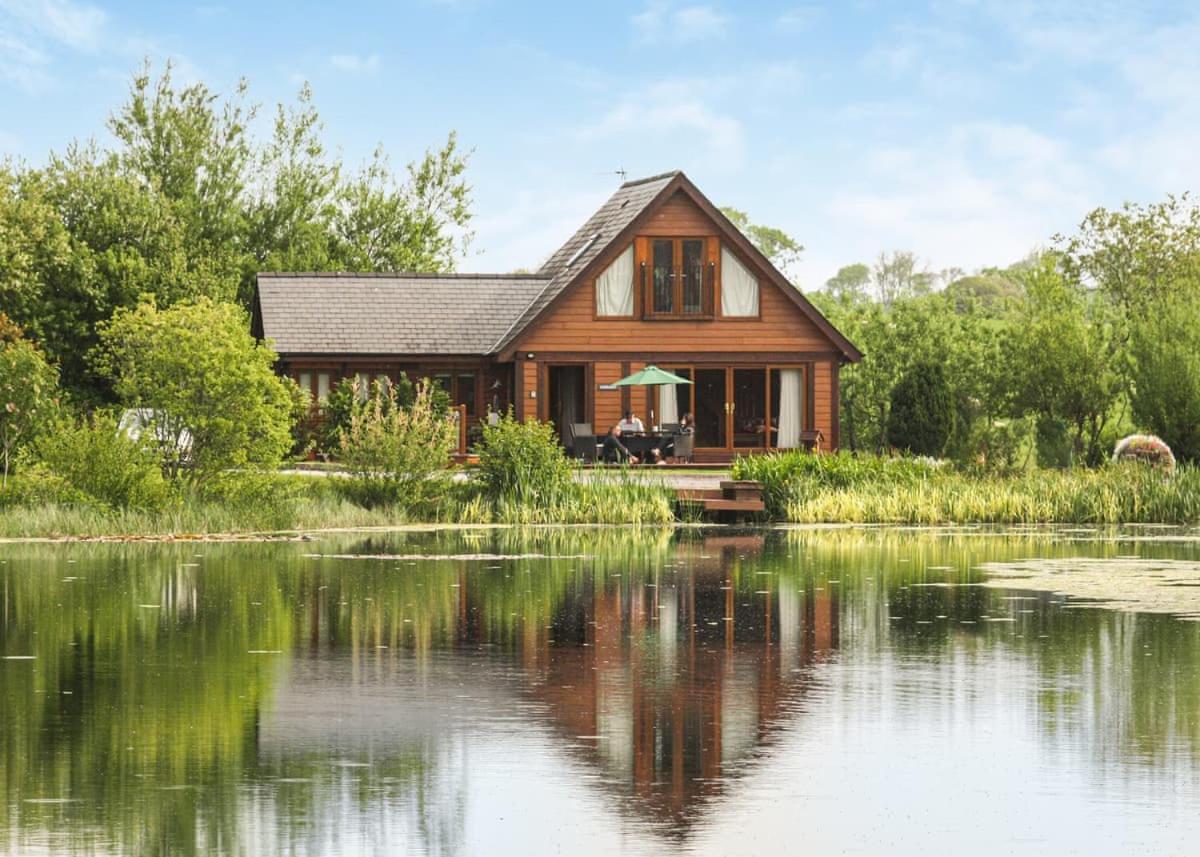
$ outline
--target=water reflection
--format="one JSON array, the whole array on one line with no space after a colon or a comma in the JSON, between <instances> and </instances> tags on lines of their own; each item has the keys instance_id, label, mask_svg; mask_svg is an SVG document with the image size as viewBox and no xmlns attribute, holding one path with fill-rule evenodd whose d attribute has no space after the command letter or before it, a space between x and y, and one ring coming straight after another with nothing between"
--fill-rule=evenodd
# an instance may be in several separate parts
<instances>
[{"instance_id":1,"label":"water reflection","mask_svg":"<svg viewBox=\"0 0 1200 857\"><path fill-rule=\"evenodd\" d=\"M872 799L894 806L906 796L871 792L872 779L924 747L920 763L980 753L1031 754L1056 773L1042 787L1077 810L1118 790L1163 830L1179 820L1146 800L1160 788L1200 797L1200 627L1170 618L1074 609L1060 595L984 589L975 570L982 562L1031 556L1113 556L1131 551L1196 560L1190 542L1132 543L1068 533L915 533L890 530L782 531L556 531L394 535L307 545L5 546L0 558L0 853L338 853L359 849L432 854L653 851L669 844L705 852L773 853L796 818L834 830L840 817L855 821L843 835L872 845ZM960 782L928 782L926 800L970 804ZM750 825L763 839L721 838ZM891 789L921 774L887 772ZM830 799L843 802L846 813L827 816Z\"/></svg>"}]
</instances>

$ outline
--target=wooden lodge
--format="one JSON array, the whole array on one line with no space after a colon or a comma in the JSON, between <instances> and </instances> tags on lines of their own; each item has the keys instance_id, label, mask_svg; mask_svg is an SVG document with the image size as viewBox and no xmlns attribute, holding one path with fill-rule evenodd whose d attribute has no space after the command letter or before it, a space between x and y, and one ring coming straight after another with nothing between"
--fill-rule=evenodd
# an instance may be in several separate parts
<instances>
[{"instance_id":1,"label":"wooden lodge","mask_svg":"<svg viewBox=\"0 0 1200 857\"><path fill-rule=\"evenodd\" d=\"M511 407L518 417L553 421L566 439L571 425L589 422L601 436L630 409L649 425L675 423L687 411L695 416L695 461L725 461L735 454L781 448L839 446L838 383L840 365L860 359L860 353L680 171L625 183L535 274L358 274L260 273L254 308L255 335L273 342L281 368L321 401L340 378L430 377L443 385L471 423ZM651 363L691 380L693 384L642 388L614 387L614 382Z\"/></svg>"}]
</instances>

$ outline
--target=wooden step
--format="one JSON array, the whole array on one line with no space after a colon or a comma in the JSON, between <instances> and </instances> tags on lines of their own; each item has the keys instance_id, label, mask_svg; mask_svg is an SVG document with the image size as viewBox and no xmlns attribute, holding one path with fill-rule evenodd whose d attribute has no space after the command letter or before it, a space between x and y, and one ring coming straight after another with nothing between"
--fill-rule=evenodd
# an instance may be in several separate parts
<instances>
[{"instance_id":1,"label":"wooden step","mask_svg":"<svg viewBox=\"0 0 1200 857\"><path fill-rule=\"evenodd\" d=\"M698 502L727 499L722 491L717 489L677 489L677 499L683 501Z\"/></svg>"},{"instance_id":2,"label":"wooden step","mask_svg":"<svg viewBox=\"0 0 1200 857\"><path fill-rule=\"evenodd\" d=\"M763 484L757 481L745 480L721 480L720 487L724 499L733 500L754 500L761 501L763 496Z\"/></svg>"},{"instance_id":3,"label":"wooden step","mask_svg":"<svg viewBox=\"0 0 1200 857\"><path fill-rule=\"evenodd\" d=\"M702 501L704 509L708 511L747 512L760 512L765 511L765 503L761 500L710 499Z\"/></svg>"}]
</instances>

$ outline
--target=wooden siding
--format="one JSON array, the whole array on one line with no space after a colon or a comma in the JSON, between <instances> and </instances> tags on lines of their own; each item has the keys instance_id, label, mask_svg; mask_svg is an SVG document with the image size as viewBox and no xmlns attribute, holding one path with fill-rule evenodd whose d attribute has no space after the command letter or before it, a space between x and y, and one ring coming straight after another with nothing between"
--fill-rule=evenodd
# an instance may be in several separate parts
<instances>
[{"instance_id":1,"label":"wooden siding","mask_svg":"<svg viewBox=\"0 0 1200 857\"><path fill-rule=\"evenodd\" d=\"M542 374L539 370L539 364L535 361L518 361L517 368L520 380L519 389L520 403L516 410L516 418L530 420L539 418L542 397L545 393L540 389L539 384ZM536 398L532 395L536 391Z\"/></svg>"},{"instance_id":2,"label":"wooden siding","mask_svg":"<svg viewBox=\"0 0 1200 857\"><path fill-rule=\"evenodd\" d=\"M813 389L813 419L814 429L823 433L822 449L826 449L835 443L833 409L835 405L833 399L833 364L829 362L818 362L813 365L814 374Z\"/></svg>"},{"instance_id":3,"label":"wooden siding","mask_svg":"<svg viewBox=\"0 0 1200 857\"><path fill-rule=\"evenodd\" d=\"M715 225L692 200L683 193L678 191L646 220L639 232L646 235L681 237L689 237L716 234Z\"/></svg>"},{"instance_id":4,"label":"wooden siding","mask_svg":"<svg viewBox=\"0 0 1200 857\"><path fill-rule=\"evenodd\" d=\"M594 283L590 282L564 298L560 305L519 343L518 350L535 352L624 353L641 351L674 352L698 358L703 352L808 352L831 353L837 349L799 308L767 282L760 285L761 319L718 319L711 321L676 321L596 318L594 314Z\"/></svg>"},{"instance_id":5,"label":"wooden siding","mask_svg":"<svg viewBox=\"0 0 1200 857\"><path fill-rule=\"evenodd\" d=\"M621 390L604 391L598 389L599 385L613 383L621 378L621 362L601 361L595 363L595 380L597 387L594 400L594 416L593 427L598 435L602 435L621 419Z\"/></svg>"}]
</instances>

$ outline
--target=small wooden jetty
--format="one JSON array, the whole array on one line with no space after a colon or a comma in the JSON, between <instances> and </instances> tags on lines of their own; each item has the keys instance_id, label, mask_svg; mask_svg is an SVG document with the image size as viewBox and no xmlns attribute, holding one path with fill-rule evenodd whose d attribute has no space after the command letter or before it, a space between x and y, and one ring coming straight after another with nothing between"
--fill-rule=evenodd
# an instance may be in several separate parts
<instances>
[{"instance_id":1,"label":"small wooden jetty","mask_svg":"<svg viewBox=\"0 0 1200 857\"><path fill-rule=\"evenodd\" d=\"M676 499L678 506L699 507L699 511L706 517L710 517L722 522L732 522L765 511L762 482L747 480L721 480L719 489L678 489Z\"/></svg>"}]
</instances>

